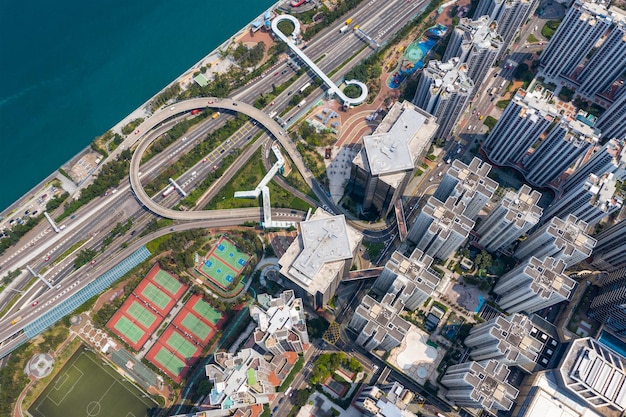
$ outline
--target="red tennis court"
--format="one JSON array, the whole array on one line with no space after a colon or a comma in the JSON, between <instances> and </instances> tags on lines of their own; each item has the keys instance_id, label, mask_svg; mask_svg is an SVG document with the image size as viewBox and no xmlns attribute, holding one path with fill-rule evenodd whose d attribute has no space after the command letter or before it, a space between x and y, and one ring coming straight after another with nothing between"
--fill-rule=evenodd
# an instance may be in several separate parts
<instances>
[{"instance_id":1,"label":"red tennis court","mask_svg":"<svg viewBox=\"0 0 626 417\"><path fill-rule=\"evenodd\" d=\"M151 335L129 319L125 314L124 316L122 309L120 308L109 321L106 326L108 328L116 334L132 348L138 352Z\"/></svg>"},{"instance_id":2,"label":"red tennis court","mask_svg":"<svg viewBox=\"0 0 626 417\"><path fill-rule=\"evenodd\" d=\"M150 350L146 356L147 359L162 369L173 379L178 383L185 377L189 370L191 365L199 359L202 348L170 325L160 337Z\"/></svg>"}]
</instances>

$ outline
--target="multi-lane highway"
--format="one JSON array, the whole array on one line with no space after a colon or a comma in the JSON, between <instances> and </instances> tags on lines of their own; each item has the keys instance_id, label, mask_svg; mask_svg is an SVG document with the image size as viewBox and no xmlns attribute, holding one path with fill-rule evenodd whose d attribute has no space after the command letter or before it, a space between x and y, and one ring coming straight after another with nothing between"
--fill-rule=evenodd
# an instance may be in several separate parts
<instances>
[{"instance_id":1,"label":"multi-lane highway","mask_svg":"<svg viewBox=\"0 0 626 417\"><path fill-rule=\"evenodd\" d=\"M55 258L77 242L85 240L83 248L101 248L104 237L117 222L133 218L133 230L140 230L155 217L138 205L131 195L128 184L120 184L115 193L92 201L70 218L64 220L66 228L59 234L49 232L49 224L41 224L24 237L18 246L0 257L3 272L31 264L36 271L53 262ZM119 238L99 256L96 264L73 273L73 255L49 268L45 277L61 284L61 288L46 291L37 283L22 298L15 310L0 321L0 341L5 339L25 324L46 312L46 308L68 297L110 266L130 252L138 238L128 234ZM408 22L427 2L418 2L370 0L352 12L349 17L376 40L383 43L399 28ZM353 33L339 34L339 22L320 33L303 47L320 68L329 72L352 57L354 63L372 51L367 47L353 56L365 43ZM253 119L270 119L263 112L248 105L261 93L272 91L272 84L279 84L293 74L281 72L288 67L283 63L276 68L278 75L264 77L234 93L235 100L221 99L222 108L238 111L244 107L254 113ZM149 180L158 174L164 166L173 162L190 149L194 140L224 122L222 118L217 120L209 120L196 128L194 137L190 134L187 143L180 139L142 166L137 175L143 181ZM112 160L149 131L149 137L155 138L169 130L176 121L189 115L178 116L180 102L146 119L137 133L133 132L110 156ZM212 213L202 227L213 227L240 224L248 219L257 221L260 216L260 209L250 209L250 212L226 210ZM300 171L306 174L308 170L303 164L293 145L275 122L269 120L265 127L284 145ZM279 111L287 106L291 93L311 80L305 75L274 100L274 109ZM310 172L305 177L321 200L330 207L335 207L316 181L311 180ZM366 230L368 225L361 225L367 237L384 240L392 234L392 230ZM13 291L29 280L25 275L0 296L0 306L5 305ZM197 169L195 177L189 171L177 179L191 187L203 178ZM25 317L18 327L10 326L10 319L25 312ZM351 68L350 64L343 67L332 76L337 81ZM277 210L274 216L287 219L294 214L289 210ZM160 204L167 210L176 203L177 197L173 196ZM198 99L203 105L189 104L195 108L209 107L208 99ZM127 250L120 250L119 244L131 242ZM290 110L285 117L292 116L301 109ZM214 167L219 156L213 155L210 160ZM68 290L78 276L81 282ZM62 212L61 208L52 214L53 218ZM35 300L38 305L31 307L30 303ZM143 188L135 181L138 190ZM197 213L193 213L190 218L196 218ZM159 194L154 200L161 199Z\"/></svg>"}]
</instances>

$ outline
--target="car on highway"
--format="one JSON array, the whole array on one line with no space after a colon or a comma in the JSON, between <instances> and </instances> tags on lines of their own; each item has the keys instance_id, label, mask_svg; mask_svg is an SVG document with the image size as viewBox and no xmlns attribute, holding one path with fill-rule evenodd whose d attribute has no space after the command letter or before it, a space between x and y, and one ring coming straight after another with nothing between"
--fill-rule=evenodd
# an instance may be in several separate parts
<instances>
[{"instance_id":1,"label":"car on highway","mask_svg":"<svg viewBox=\"0 0 626 417\"><path fill-rule=\"evenodd\" d=\"M90 264L91 265L92 265L96 264L97 260L95 259L91 261Z\"/></svg>"},{"instance_id":2,"label":"car on highway","mask_svg":"<svg viewBox=\"0 0 626 417\"><path fill-rule=\"evenodd\" d=\"M276 76L280 73L278 71L274 73L274 76Z\"/></svg>"},{"instance_id":3,"label":"car on highway","mask_svg":"<svg viewBox=\"0 0 626 417\"><path fill-rule=\"evenodd\" d=\"M281 70L281 75L283 75L287 73L287 70L283 70L282 72Z\"/></svg>"},{"instance_id":4,"label":"car on highway","mask_svg":"<svg viewBox=\"0 0 626 417\"><path fill-rule=\"evenodd\" d=\"M46 262L50 260L50 256L49 255L45 257L44 260L45 262L46 260Z\"/></svg>"},{"instance_id":5,"label":"car on highway","mask_svg":"<svg viewBox=\"0 0 626 417\"><path fill-rule=\"evenodd\" d=\"M430 182L432 182L434 178L432 175L429 179Z\"/></svg>"},{"instance_id":6,"label":"car on highway","mask_svg":"<svg viewBox=\"0 0 626 417\"><path fill-rule=\"evenodd\" d=\"M38 300L35 300L32 304L33 307L37 305L38 305L39 301L38 303Z\"/></svg>"},{"instance_id":7,"label":"car on highway","mask_svg":"<svg viewBox=\"0 0 626 417\"><path fill-rule=\"evenodd\" d=\"M136 135L140 133L140 130L138 129L133 133Z\"/></svg>"}]
</instances>

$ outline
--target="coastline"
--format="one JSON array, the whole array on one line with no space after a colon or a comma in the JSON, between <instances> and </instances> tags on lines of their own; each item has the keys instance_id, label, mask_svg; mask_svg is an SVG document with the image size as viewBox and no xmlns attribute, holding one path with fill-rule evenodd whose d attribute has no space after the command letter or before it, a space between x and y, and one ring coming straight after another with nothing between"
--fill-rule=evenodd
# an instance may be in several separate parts
<instances>
[{"instance_id":1,"label":"coastline","mask_svg":"<svg viewBox=\"0 0 626 417\"><path fill-rule=\"evenodd\" d=\"M218 70L213 72L219 72L220 68L216 64L222 60L219 56L221 50L245 35L245 33L253 22L263 15L268 10L275 10L283 1L279 0L259 13L257 17L249 22L236 32L225 39L221 44L216 47L196 63L159 90L133 111L124 117L114 125L108 129L121 134L121 128L132 120L141 117L148 118L150 114L147 109L151 101L162 92L176 83L180 84L183 91L186 87L186 84L193 82L192 77L192 73L204 65L211 63L213 68ZM36 197L54 179L62 177L61 181L64 183L68 181L59 171L60 168L66 165L91 148L91 142L78 152L69 158L56 169L17 199L7 207L0 210L0 221L1 221L12 215L19 207L27 201ZM104 165L114 153L110 153L107 157L102 159L92 174L96 174L100 167ZM73 190L65 190L72 194Z\"/></svg>"}]
</instances>

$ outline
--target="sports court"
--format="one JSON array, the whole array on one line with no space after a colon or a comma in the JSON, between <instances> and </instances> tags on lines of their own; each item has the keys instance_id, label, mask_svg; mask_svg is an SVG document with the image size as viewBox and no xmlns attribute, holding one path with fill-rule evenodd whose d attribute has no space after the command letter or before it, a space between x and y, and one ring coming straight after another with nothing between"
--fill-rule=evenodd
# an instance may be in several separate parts
<instances>
[{"instance_id":1,"label":"sports court","mask_svg":"<svg viewBox=\"0 0 626 417\"><path fill-rule=\"evenodd\" d=\"M239 251L232 242L227 239L222 237L214 249L213 252L214 255L220 258L220 260L228 264L232 269L238 273L242 271L248 261L250 257L247 255Z\"/></svg>"},{"instance_id":2,"label":"sports court","mask_svg":"<svg viewBox=\"0 0 626 417\"><path fill-rule=\"evenodd\" d=\"M28 411L34 417L107 417L111 416L132 417L147 417L149 409L158 406L154 401L122 376L118 374L109 366L103 365L102 358L81 346L35 401Z\"/></svg>"},{"instance_id":3,"label":"sports court","mask_svg":"<svg viewBox=\"0 0 626 417\"><path fill-rule=\"evenodd\" d=\"M135 298L127 308L125 312L128 315L133 318L146 330L151 328L158 319L159 323L162 319L161 317L157 319L157 315L153 313L147 308L137 300Z\"/></svg>"},{"instance_id":4,"label":"sports court","mask_svg":"<svg viewBox=\"0 0 626 417\"><path fill-rule=\"evenodd\" d=\"M199 315L215 328L217 329L221 328L220 323L223 317L222 313L215 309L212 305L205 301L199 296L194 296L186 303L185 308L186 308L198 314Z\"/></svg>"},{"instance_id":5,"label":"sports court","mask_svg":"<svg viewBox=\"0 0 626 417\"><path fill-rule=\"evenodd\" d=\"M160 266L157 262L151 269L145 278L151 281L157 287L174 299L179 299L185 292L188 286L178 280L175 276L160 268Z\"/></svg>"},{"instance_id":6,"label":"sports court","mask_svg":"<svg viewBox=\"0 0 626 417\"><path fill-rule=\"evenodd\" d=\"M197 269L220 287L225 290L232 283L245 267L250 258L250 256L238 250L234 244L229 240L222 236L215 246L211 250L207 255L205 260L201 263Z\"/></svg>"},{"instance_id":7,"label":"sports court","mask_svg":"<svg viewBox=\"0 0 626 417\"><path fill-rule=\"evenodd\" d=\"M155 344L150 350L146 356L146 358L158 367L162 367L168 375L178 382L184 377L189 369L189 366L199 359L202 348L180 333L174 326L170 325L160 337Z\"/></svg>"},{"instance_id":8,"label":"sports court","mask_svg":"<svg viewBox=\"0 0 626 417\"><path fill-rule=\"evenodd\" d=\"M125 341L131 347L136 350L140 350L141 348L149 338L150 334L134 323L127 317L123 313L122 309L119 309L113 316L106 326Z\"/></svg>"},{"instance_id":9,"label":"sports court","mask_svg":"<svg viewBox=\"0 0 626 417\"><path fill-rule=\"evenodd\" d=\"M188 334L194 338L199 344L205 345L215 333L214 329L200 317L185 308L183 308L172 323L183 332Z\"/></svg>"},{"instance_id":10,"label":"sports court","mask_svg":"<svg viewBox=\"0 0 626 417\"><path fill-rule=\"evenodd\" d=\"M165 310L170 302L172 301L172 298L153 284L149 282L138 294L140 296L153 305L157 307L161 310Z\"/></svg>"}]
</instances>

